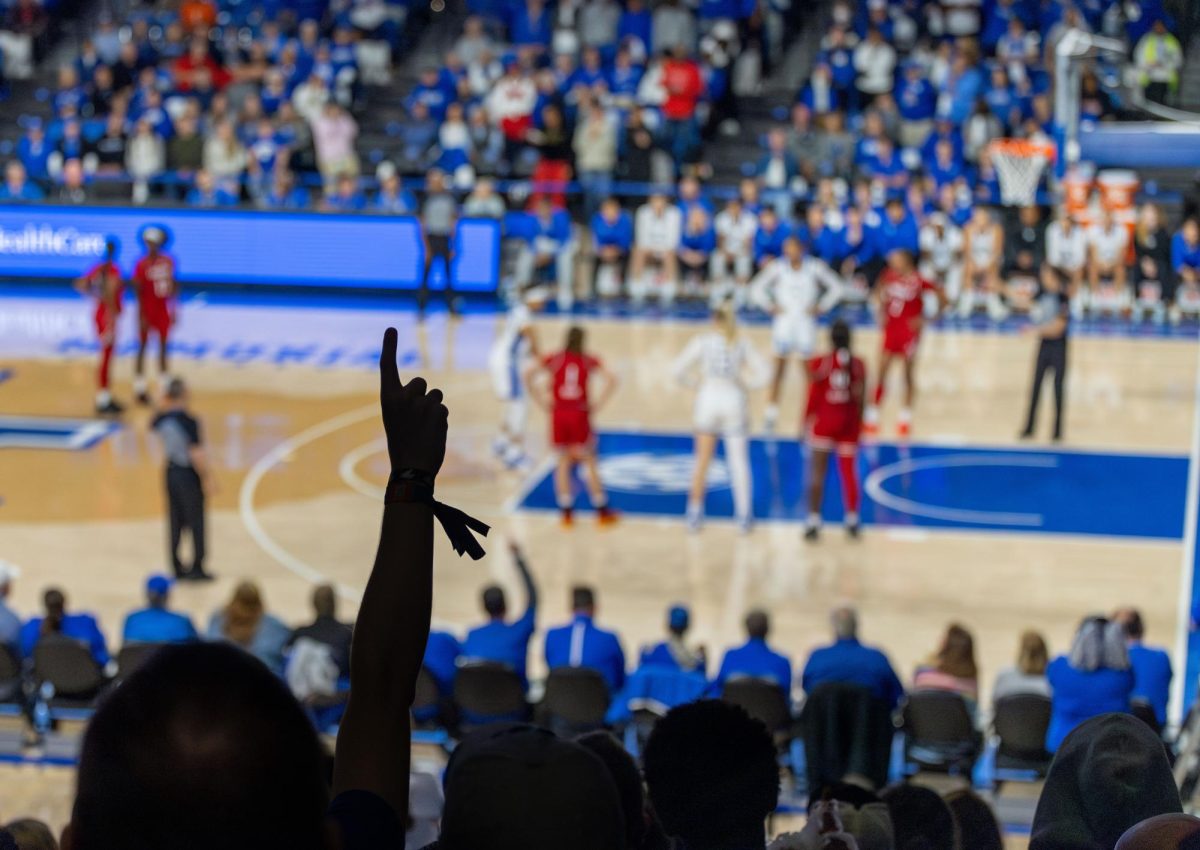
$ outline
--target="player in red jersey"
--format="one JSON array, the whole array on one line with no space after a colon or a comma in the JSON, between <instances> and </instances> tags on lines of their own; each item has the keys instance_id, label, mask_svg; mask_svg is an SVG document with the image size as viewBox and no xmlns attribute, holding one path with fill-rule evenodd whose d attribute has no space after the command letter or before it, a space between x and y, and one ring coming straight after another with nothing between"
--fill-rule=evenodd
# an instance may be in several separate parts
<instances>
[{"instance_id":1,"label":"player in red jersey","mask_svg":"<svg viewBox=\"0 0 1200 850\"><path fill-rule=\"evenodd\" d=\"M565 526L572 525L574 497L572 475L576 465L583 464L589 496L603 526L614 522L617 516L608 506L607 496L601 482L597 465L595 437L592 430L590 416L610 398L616 387L616 379L597 359L584 352L584 329L576 326L568 330L565 350L544 358L525 374L532 398L551 414L552 442L558 452L558 461L555 474L556 501L562 513L562 521ZM591 378L596 378L603 384L594 398L588 389ZM549 381L549 396L545 383Z\"/></svg>"},{"instance_id":2,"label":"player in red jersey","mask_svg":"<svg viewBox=\"0 0 1200 850\"><path fill-rule=\"evenodd\" d=\"M117 321L122 308L124 286L119 269L115 261L116 243L110 239L105 246L104 259L86 272L75 284L77 290L95 300L94 322L101 351L97 377L96 412L102 414L120 414L125 408L113 398L110 391L111 361L115 343Z\"/></svg>"},{"instance_id":3,"label":"player in red jersey","mask_svg":"<svg viewBox=\"0 0 1200 850\"><path fill-rule=\"evenodd\" d=\"M144 361L149 336L152 331L159 338L159 377L164 384L169 381L168 358L168 341L170 329L175 321L175 306L179 291L174 259L162 251L167 236L159 227L149 227L141 234L147 252L136 264L132 280L137 293L139 305L139 346L136 358L134 387L138 403L150 404L147 382L144 373Z\"/></svg>"},{"instance_id":4,"label":"player in red jersey","mask_svg":"<svg viewBox=\"0 0 1200 850\"><path fill-rule=\"evenodd\" d=\"M886 380L892 365L897 359L903 362L905 385L904 402L898 417L898 432L901 437L907 437L911 430L911 412L914 396L915 358L924 321L924 301L926 292L933 292L938 301L938 314L949 303L942 288L922 277L916 269L914 256L907 250L897 249L887 255L888 266L879 277L876 289L880 304L880 319L883 329L881 361L872 403L866 410L864 420L866 433L875 433L878 426L880 404L884 395Z\"/></svg>"},{"instance_id":5,"label":"player in red jersey","mask_svg":"<svg viewBox=\"0 0 1200 850\"><path fill-rule=\"evenodd\" d=\"M852 539L857 539L860 531L859 513L859 491L855 466L859 441L866 382L866 371L862 360L851 354L851 334L849 325L839 318L831 327L832 352L808 361L809 392L805 418L810 457L808 492L809 511L804 534L806 540L815 541L819 538L824 487L830 455L836 451L842 488L846 531Z\"/></svg>"}]
</instances>

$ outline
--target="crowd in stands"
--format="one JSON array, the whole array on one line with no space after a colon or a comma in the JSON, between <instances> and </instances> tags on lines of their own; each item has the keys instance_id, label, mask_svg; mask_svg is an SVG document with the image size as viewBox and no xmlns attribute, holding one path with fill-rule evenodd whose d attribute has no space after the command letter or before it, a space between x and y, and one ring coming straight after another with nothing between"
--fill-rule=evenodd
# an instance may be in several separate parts
<instances>
[{"instance_id":1,"label":"crowd in stands","mask_svg":"<svg viewBox=\"0 0 1200 850\"><path fill-rule=\"evenodd\" d=\"M438 675L439 652L490 659L525 681L528 645L537 623L538 588L520 550L513 550L526 595L524 613L512 618L502 589L490 585L480 596L486 619L463 642L431 629L434 512L446 513L428 496L445 456L448 411L441 393L418 378L402 386L396 364L397 333L390 329L383 344L381 403L393 474L377 554L353 629L337 621L332 588L316 588L314 622L293 631L266 615L260 591L244 582L210 622L205 642L188 619L168 609L170 583L157 575L146 583L147 606L126 618L125 640L164 643L105 692L83 738L75 800L62 845L66 850L102 847L360 850L405 846L406 826L411 847L633 850L724 850L826 848L897 850L998 850L1003 840L993 809L969 789L946 795L906 781L885 786L834 775L811 787L804 829L769 839L764 826L780 799L781 780L777 743L764 724L724 692L749 677L790 694L794 685L790 660L770 644L770 618L759 610L746 617L747 643L727 651L709 690L707 653L688 639L690 614L682 605L668 610L665 640L647 649L630 675L618 636L596 625L596 593L575 587L571 621L546 633L545 650L549 668L592 669L618 696L646 671L699 677L706 687L682 700L654 687L660 712L636 758L603 729L575 738L516 719L485 725L455 746L440 782L412 774L409 708L417 701L424 669ZM1085 619L1068 653L1050 662L1044 640L1032 633L1022 636L1017 666L999 673L995 693L1049 695L1054 709L1046 747L1054 752L1033 822L1030 850L1136 850L1192 847L1200 819L1186 816L1156 723L1172 674L1163 652L1143 645L1144 626L1136 610ZM945 693L978 711L979 680L972 637L962 625L950 625L941 644L906 688L884 653L861 642L855 610L841 606L832 613L833 642L811 654L797 683L811 702L821 693L854 691L891 709L920 693ZM44 647L69 644L99 665L109 660L94 617L70 609L61 590L46 591L43 614L27 622L0 604L0 640L40 662ZM331 769L312 720L320 688L296 699L297 685L326 679L348 673L349 692ZM0 848L56 848L46 829L22 821L0 830ZM4 566L0 595L6 598L16 573ZM1150 713L1135 717L1137 699L1146 699ZM453 679L476 661L444 672Z\"/></svg>"}]
</instances>

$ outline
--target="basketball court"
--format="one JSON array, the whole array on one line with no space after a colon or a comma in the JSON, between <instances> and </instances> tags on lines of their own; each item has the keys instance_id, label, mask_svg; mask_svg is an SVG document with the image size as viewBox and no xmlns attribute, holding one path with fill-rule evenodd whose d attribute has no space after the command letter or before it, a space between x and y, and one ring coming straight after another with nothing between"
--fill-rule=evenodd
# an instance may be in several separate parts
<instances>
[{"instance_id":1,"label":"basketball court","mask_svg":"<svg viewBox=\"0 0 1200 850\"><path fill-rule=\"evenodd\" d=\"M1195 449L1197 364L1195 340L1179 333L1082 332L1072 341L1066 443L1018 442L1036 342L1016 329L938 328L923 341L914 436L907 445L893 442L894 423L885 416L882 437L859 458L866 494L864 538L853 544L831 523L818 546L801 540L804 451L790 436L754 439L751 450L757 528L743 537L734 527L725 468L718 458L710 476L709 523L699 535L685 531L683 508L690 467L691 392L669 382L669 364L702 325L688 319L585 318L590 348L617 373L621 386L599 418L603 474L623 519L616 528L598 529L586 511L568 532L554 514L543 414L531 417L531 467L508 472L492 457L490 445L502 412L488 381L487 352L503 318L479 312L453 323L437 313L423 326L386 303L195 296L182 306L174 366L191 384L219 487L210 511L211 585L177 587L173 602L203 625L241 578L260 582L269 610L292 624L309 619L308 597L314 582L335 582L349 619L371 566L387 465L377 414L375 363L384 326L399 326L402 376L422 375L444 389L451 414L450 448L439 482L440 497L494 525L485 561L459 559L441 542L436 566L434 612L438 625L460 632L479 619L478 589L499 581L517 601L522 593L505 544L524 546L542 592L539 631L566 619L569 587L588 582L598 589L600 622L619 631L631 659L641 644L656 639L667 605L682 600L692 607L695 636L714 658L741 639L741 620L748 607L764 606L773 614L772 642L799 666L813 646L828 640L827 610L843 600L860 607L865 640L885 647L902 678L935 649L946 624L959 620L975 633L985 700L996 671L1014 661L1020 631L1037 628L1060 653L1083 615L1129 604L1143 609L1152 642L1175 645L1180 626L1185 534L1189 460ZM13 598L19 612L33 614L46 585L63 586L71 605L95 611L114 649L125 612L139 605L144 576L166 568L160 450L141 408L112 423L89 416L94 363L88 304L79 298L25 292L0 298L0 556L22 567ZM69 773L22 766L49 786L20 810L63 821ZM549 316L536 324L542 349L560 345L567 323ZM131 361L125 352L117 362L117 397L130 399ZM854 347L873 364L879 339L874 329L861 329ZM783 407L799 420L799 371L790 372ZM746 331L761 352L769 352L768 328L755 324ZM531 676L543 672L540 632L533 643ZM837 488L831 488L826 521L837 523ZM753 398L753 421L760 422L762 393Z\"/></svg>"}]
</instances>

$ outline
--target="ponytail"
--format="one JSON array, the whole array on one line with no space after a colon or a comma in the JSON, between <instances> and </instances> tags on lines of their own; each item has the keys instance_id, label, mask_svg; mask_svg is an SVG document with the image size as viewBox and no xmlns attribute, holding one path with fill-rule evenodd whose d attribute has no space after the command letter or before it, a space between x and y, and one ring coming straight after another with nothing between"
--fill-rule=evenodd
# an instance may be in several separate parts
<instances>
[{"instance_id":1,"label":"ponytail","mask_svg":"<svg viewBox=\"0 0 1200 850\"><path fill-rule=\"evenodd\" d=\"M737 332L737 317L732 305L727 304L723 304L713 309L713 317L714 321L719 327L723 335L729 340L733 340Z\"/></svg>"},{"instance_id":2,"label":"ponytail","mask_svg":"<svg viewBox=\"0 0 1200 850\"><path fill-rule=\"evenodd\" d=\"M582 327L578 326L573 326L568 329L565 348L567 352L574 354L582 354L584 342L584 331Z\"/></svg>"}]
</instances>

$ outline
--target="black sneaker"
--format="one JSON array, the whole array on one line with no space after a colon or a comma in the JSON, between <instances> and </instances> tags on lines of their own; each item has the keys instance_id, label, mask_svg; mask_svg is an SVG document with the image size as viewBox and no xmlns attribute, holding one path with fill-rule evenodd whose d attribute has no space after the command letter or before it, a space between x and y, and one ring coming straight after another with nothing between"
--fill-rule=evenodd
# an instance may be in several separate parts
<instances>
[{"instance_id":1,"label":"black sneaker","mask_svg":"<svg viewBox=\"0 0 1200 850\"><path fill-rule=\"evenodd\" d=\"M97 404L95 408L96 413L100 415L120 415L126 408L115 400L111 399L103 404Z\"/></svg>"},{"instance_id":2,"label":"black sneaker","mask_svg":"<svg viewBox=\"0 0 1200 850\"><path fill-rule=\"evenodd\" d=\"M214 575L203 570L193 570L186 575L186 580L197 582L210 582L216 580Z\"/></svg>"},{"instance_id":3,"label":"black sneaker","mask_svg":"<svg viewBox=\"0 0 1200 850\"><path fill-rule=\"evenodd\" d=\"M849 539L854 540L859 540L861 537L861 524L857 522L846 525L846 532Z\"/></svg>"},{"instance_id":4,"label":"black sneaker","mask_svg":"<svg viewBox=\"0 0 1200 850\"><path fill-rule=\"evenodd\" d=\"M149 393L143 390L136 395L136 399L137 403L143 406L149 406L151 403L151 399Z\"/></svg>"},{"instance_id":5,"label":"black sneaker","mask_svg":"<svg viewBox=\"0 0 1200 850\"><path fill-rule=\"evenodd\" d=\"M813 525L811 526L807 526L803 536L805 541L810 542L816 542L819 540L820 532L819 526Z\"/></svg>"},{"instance_id":6,"label":"black sneaker","mask_svg":"<svg viewBox=\"0 0 1200 850\"><path fill-rule=\"evenodd\" d=\"M1025 441L1029 440L1033 438L1033 432L1030 430L1023 430L1018 435L1019 439Z\"/></svg>"}]
</instances>

